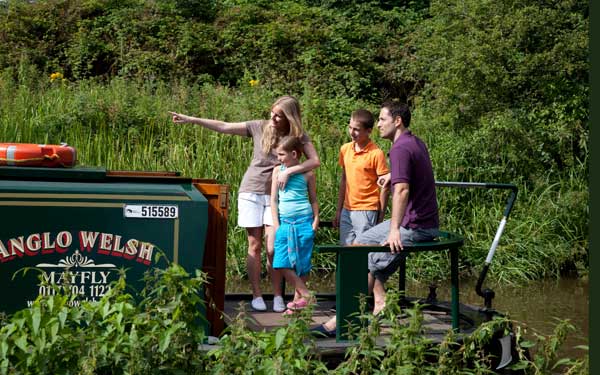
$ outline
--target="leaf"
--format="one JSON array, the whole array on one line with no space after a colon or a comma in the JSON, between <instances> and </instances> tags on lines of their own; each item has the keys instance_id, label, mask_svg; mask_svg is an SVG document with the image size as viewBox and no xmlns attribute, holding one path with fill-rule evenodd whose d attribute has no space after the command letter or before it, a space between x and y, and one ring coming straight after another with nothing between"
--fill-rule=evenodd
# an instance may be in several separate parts
<instances>
[{"instance_id":1,"label":"leaf","mask_svg":"<svg viewBox=\"0 0 600 375\"><path fill-rule=\"evenodd\" d=\"M14 323L16 323L16 325L20 328L18 329L22 329L24 325L25 321L25 319L24 318L20 318L18 319L14 319Z\"/></svg>"},{"instance_id":2,"label":"leaf","mask_svg":"<svg viewBox=\"0 0 600 375\"><path fill-rule=\"evenodd\" d=\"M22 335L15 340L15 345L24 352L27 352L28 345L27 342L27 337L26 335Z\"/></svg>"},{"instance_id":3,"label":"leaf","mask_svg":"<svg viewBox=\"0 0 600 375\"><path fill-rule=\"evenodd\" d=\"M9 324L4 327L2 327L4 331L3 334L4 337L8 337L12 335L12 333L16 331L18 327L17 326L16 324L11 324L13 323Z\"/></svg>"},{"instance_id":4,"label":"leaf","mask_svg":"<svg viewBox=\"0 0 600 375\"><path fill-rule=\"evenodd\" d=\"M104 319L110 312L110 303L106 302L102 307L102 318Z\"/></svg>"},{"instance_id":5,"label":"leaf","mask_svg":"<svg viewBox=\"0 0 600 375\"><path fill-rule=\"evenodd\" d=\"M136 324L132 325L131 330L129 336L130 341L134 346L137 345L138 341L138 337L137 330L135 325Z\"/></svg>"},{"instance_id":6,"label":"leaf","mask_svg":"<svg viewBox=\"0 0 600 375\"><path fill-rule=\"evenodd\" d=\"M38 309L34 309L31 317L32 323L33 334L36 335L38 334L41 320L41 311Z\"/></svg>"},{"instance_id":7,"label":"leaf","mask_svg":"<svg viewBox=\"0 0 600 375\"><path fill-rule=\"evenodd\" d=\"M564 365L568 365L572 363L572 360L569 358L562 358L556 362L552 368L554 369L560 366Z\"/></svg>"},{"instance_id":8,"label":"leaf","mask_svg":"<svg viewBox=\"0 0 600 375\"><path fill-rule=\"evenodd\" d=\"M66 319L68 314L66 309L64 309L60 311L58 315L58 318L60 322L61 327L64 327L65 325Z\"/></svg>"},{"instance_id":9,"label":"leaf","mask_svg":"<svg viewBox=\"0 0 600 375\"><path fill-rule=\"evenodd\" d=\"M531 341L524 341L520 343L519 342L520 347L525 348L531 348L535 346L535 343Z\"/></svg>"},{"instance_id":10,"label":"leaf","mask_svg":"<svg viewBox=\"0 0 600 375\"><path fill-rule=\"evenodd\" d=\"M33 349L41 354L43 354L45 350L47 345L46 344L45 338L43 336L39 336L33 340L34 347Z\"/></svg>"},{"instance_id":11,"label":"leaf","mask_svg":"<svg viewBox=\"0 0 600 375\"><path fill-rule=\"evenodd\" d=\"M172 332L170 329L160 335L159 340L159 352L162 353L166 350L170 343Z\"/></svg>"},{"instance_id":12,"label":"leaf","mask_svg":"<svg viewBox=\"0 0 600 375\"><path fill-rule=\"evenodd\" d=\"M56 320L51 326L50 329L51 343L52 343L56 342L58 330L59 330L59 324Z\"/></svg>"},{"instance_id":13,"label":"leaf","mask_svg":"<svg viewBox=\"0 0 600 375\"><path fill-rule=\"evenodd\" d=\"M284 341L286 336L286 330L282 329L278 329L276 333L275 342L275 346L277 351L280 348Z\"/></svg>"},{"instance_id":14,"label":"leaf","mask_svg":"<svg viewBox=\"0 0 600 375\"><path fill-rule=\"evenodd\" d=\"M6 341L1 341L0 344L0 358L6 358L7 356L8 351L9 347Z\"/></svg>"},{"instance_id":15,"label":"leaf","mask_svg":"<svg viewBox=\"0 0 600 375\"><path fill-rule=\"evenodd\" d=\"M523 370L528 368L529 366L529 362L527 361L522 360L510 366L510 369L513 370Z\"/></svg>"}]
</instances>

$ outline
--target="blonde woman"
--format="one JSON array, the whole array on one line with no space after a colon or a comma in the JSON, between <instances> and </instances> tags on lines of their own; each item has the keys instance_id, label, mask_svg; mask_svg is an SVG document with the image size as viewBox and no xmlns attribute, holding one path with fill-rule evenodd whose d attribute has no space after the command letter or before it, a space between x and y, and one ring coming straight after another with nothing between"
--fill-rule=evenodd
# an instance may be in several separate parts
<instances>
[{"instance_id":1,"label":"blonde woman","mask_svg":"<svg viewBox=\"0 0 600 375\"><path fill-rule=\"evenodd\" d=\"M179 124L187 123L196 124L219 133L252 137L254 147L252 159L239 187L238 202L238 226L246 228L248 241L247 270L252 289L253 297L251 305L254 310L261 311L267 310L260 288L261 260L262 243L264 236L267 253L267 266L273 286L273 311L283 312L286 308L282 295L281 285L282 277L279 271L274 271L272 267L274 238L273 221L270 204L271 178L275 166L279 164L275 151L280 139L286 136L300 137L306 160L279 173L277 177L277 184L280 189L284 188L291 175L304 173L318 167L320 163L316 150L310 139L303 129L299 102L293 96L282 96L272 104L269 120L256 120L232 123L215 120L194 117L170 111L173 122Z\"/></svg>"}]
</instances>

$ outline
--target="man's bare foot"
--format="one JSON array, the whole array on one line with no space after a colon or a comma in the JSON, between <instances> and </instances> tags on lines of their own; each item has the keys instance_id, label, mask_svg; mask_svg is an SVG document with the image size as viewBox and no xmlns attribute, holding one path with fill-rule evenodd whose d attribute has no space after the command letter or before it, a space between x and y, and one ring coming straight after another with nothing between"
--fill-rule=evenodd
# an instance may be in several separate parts
<instances>
[{"instance_id":1,"label":"man's bare foot","mask_svg":"<svg viewBox=\"0 0 600 375\"><path fill-rule=\"evenodd\" d=\"M377 303L374 305L373 314L375 316L377 316L380 312L384 310L385 306L385 303Z\"/></svg>"},{"instance_id":2,"label":"man's bare foot","mask_svg":"<svg viewBox=\"0 0 600 375\"><path fill-rule=\"evenodd\" d=\"M331 320L324 323L323 322L323 326L329 331L332 331L336 330L336 322L335 320L331 321Z\"/></svg>"}]
</instances>

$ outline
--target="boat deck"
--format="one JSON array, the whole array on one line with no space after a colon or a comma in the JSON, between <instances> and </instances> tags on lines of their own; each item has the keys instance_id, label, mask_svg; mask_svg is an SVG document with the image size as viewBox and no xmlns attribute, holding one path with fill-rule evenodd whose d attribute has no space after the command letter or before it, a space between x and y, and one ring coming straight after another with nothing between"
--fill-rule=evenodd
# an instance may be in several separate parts
<instances>
[{"instance_id":1,"label":"boat deck","mask_svg":"<svg viewBox=\"0 0 600 375\"><path fill-rule=\"evenodd\" d=\"M270 331L288 325L289 318L272 311L272 297L265 296L268 310L264 312L254 311L250 305L250 297L246 295L227 295L225 302L224 320L226 325L230 324L239 313L243 312L246 319L246 327L253 331ZM423 309L423 332L426 337L437 343L441 342L446 334L452 329L452 320L450 311L438 311L434 309ZM330 296L317 296L318 301L312 316L311 329L335 316L335 300ZM355 345L353 341L343 341L337 342L335 338L320 337L315 339L315 343L321 355L325 353L333 355L343 354L348 347ZM385 346L391 330L390 326L382 323L381 335L376 339L376 343L381 346ZM469 318L461 319L461 332L467 334L473 331L473 325L468 323ZM398 318L399 323L408 325L408 316ZM461 314L463 309L474 310L470 307L461 304ZM286 297L286 301L291 300Z\"/></svg>"}]
</instances>

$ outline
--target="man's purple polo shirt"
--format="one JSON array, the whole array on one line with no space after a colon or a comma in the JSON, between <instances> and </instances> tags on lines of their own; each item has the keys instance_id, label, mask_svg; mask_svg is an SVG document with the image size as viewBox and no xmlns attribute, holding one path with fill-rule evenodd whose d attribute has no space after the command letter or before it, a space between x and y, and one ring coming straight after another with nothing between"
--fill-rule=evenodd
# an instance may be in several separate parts
<instances>
[{"instance_id":1,"label":"man's purple polo shirt","mask_svg":"<svg viewBox=\"0 0 600 375\"><path fill-rule=\"evenodd\" d=\"M391 168L391 185L398 183L409 183L409 197L404 217L400 226L413 229L418 228L426 229L439 227L439 220L434 177L430 158L426 145L409 131L400 136L393 144L388 154Z\"/></svg>"}]
</instances>

